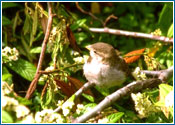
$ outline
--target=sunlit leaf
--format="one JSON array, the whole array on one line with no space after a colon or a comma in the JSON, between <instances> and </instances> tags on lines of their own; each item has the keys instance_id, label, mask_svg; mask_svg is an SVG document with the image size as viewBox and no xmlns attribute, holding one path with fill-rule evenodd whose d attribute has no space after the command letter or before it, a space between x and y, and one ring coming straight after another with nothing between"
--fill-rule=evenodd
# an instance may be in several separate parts
<instances>
[{"instance_id":1,"label":"sunlit leaf","mask_svg":"<svg viewBox=\"0 0 175 125\"><path fill-rule=\"evenodd\" d=\"M43 107L44 107L50 104L52 100L53 96L53 92L52 88L48 86L47 89L47 90L43 97L41 98L42 102L41 102Z\"/></svg>"},{"instance_id":2,"label":"sunlit leaf","mask_svg":"<svg viewBox=\"0 0 175 125\"><path fill-rule=\"evenodd\" d=\"M26 79L30 81L32 81L34 77L36 71L36 67L34 65L27 61L20 58L16 61L13 61L7 64L7 65L10 69L14 71L21 76Z\"/></svg>"},{"instance_id":3,"label":"sunlit leaf","mask_svg":"<svg viewBox=\"0 0 175 125\"><path fill-rule=\"evenodd\" d=\"M168 105L166 104L171 102L165 102L168 100L166 99L168 94L173 90L173 86L172 86L165 84L160 84L159 87L159 100L155 105L162 107L161 108L161 109L167 118L169 117L169 113L171 113L170 109L171 111L171 107L167 107L166 105ZM173 95L172 98L173 99L174 99ZM170 98L169 100L171 100ZM173 100L172 102L174 102Z\"/></svg>"},{"instance_id":4,"label":"sunlit leaf","mask_svg":"<svg viewBox=\"0 0 175 125\"><path fill-rule=\"evenodd\" d=\"M12 75L5 66L2 66L2 81L6 81L10 86L12 83Z\"/></svg>"},{"instance_id":5,"label":"sunlit leaf","mask_svg":"<svg viewBox=\"0 0 175 125\"><path fill-rule=\"evenodd\" d=\"M119 119L120 121L120 118L125 114L122 112L119 112L112 114L108 116L107 115L108 123L116 123Z\"/></svg>"},{"instance_id":6,"label":"sunlit leaf","mask_svg":"<svg viewBox=\"0 0 175 125\"><path fill-rule=\"evenodd\" d=\"M34 47L36 48L32 48L30 51L30 53L40 53L42 48L40 47Z\"/></svg>"},{"instance_id":7,"label":"sunlit leaf","mask_svg":"<svg viewBox=\"0 0 175 125\"><path fill-rule=\"evenodd\" d=\"M160 84L159 87L160 91L162 96L166 96L169 92L173 90L173 87L169 85L165 84Z\"/></svg>"},{"instance_id":8,"label":"sunlit leaf","mask_svg":"<svg viewBox=\"0 0 175 125\"><path fill-rule=\"evenodd\" d=\"M81 20L77 20L76 23L72 24L70 27L72 31L73 31L80 27L84 24L85 24L87 20L85 19L79 19Z\"/></svg>"},{"instance_id":9,"label":"sunlit leaf","mask_svg":"<svg viewBox=\"0 0 175 125\"><path fill-rule=\"evenodd\" d=\"M92 109L98 104L94 103L89 103L85 105L84 108L85 108L84 113L89 112L89 109Z\"/></svg>"},{"instance_id":10,"label":"sunlit leaf","mask_svg":"<svg viewBox=\"0 0 175 125\"><path fill-rule=\"evenodd\" d=\"M2 81L6 81L7 79L12 77L12 75L10 74L3 74L2 77Z\"/></svg>"},{"instance_id":11,"label":"sunlit leaf","mask_svg":"<svg viewBox=\"0 0 175 125\"><path fill-rule=\"evenodd\" d=\"M29 100L25 98L19 96L17 97L16 98L20 104L27 105L31 105L32 104L32 100Z\"/></svg>"},{"instance_id":12,"label":"sunlit leaf","mask_svg":"<svg viewBox=\"0 0 175 125\"><path fill-rule=\"evenodd\" d=\"M91 102L94 102L94 97L90 95L83 93L82 95Z\"/></svg>"},{"instance_id":13,"label":"sunlit leaf","mask_svg":"<svg viewBox=\"0 0 175 125\"><path fill-rule=\"evenodd\" d=\"M169 37L173 37L173 29L174 27L172 23L168 30L167 36Z\"/></svg>"},{"instance_id":14,"label":"sunlit leaf","mask_svg":"<svg viewBox=\"0 0 175 125\"><path fill-rule=\"evenodd\" d=\"M12 117L7 111L3 110L2 111L2 122L5 123L13 123L13 118Z\"/></svg>"}]
</instances>

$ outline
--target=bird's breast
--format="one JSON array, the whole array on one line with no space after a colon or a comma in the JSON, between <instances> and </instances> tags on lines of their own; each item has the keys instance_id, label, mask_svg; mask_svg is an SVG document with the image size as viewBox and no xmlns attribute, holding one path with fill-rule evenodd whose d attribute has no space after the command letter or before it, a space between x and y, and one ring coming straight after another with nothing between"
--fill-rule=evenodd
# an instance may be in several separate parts
<instances>
[{"instance_id":1,"label":"bird's breast","mask_svg":"<svg viewBox=\"0 0 175 125\"><path fill-rule=\"evenodd\" d=\"M83 68L84 72L84 74L86 78L89 82L94 83L99 86L102 87L110 88L110 87L122 84L125 81L126 77L124 72L120 70L118 70L117 66L112 67L106 64L100 63L96 61L91 60L93 61L89 62L87 62L85 63Z\"/></svg>"}]
</instances>

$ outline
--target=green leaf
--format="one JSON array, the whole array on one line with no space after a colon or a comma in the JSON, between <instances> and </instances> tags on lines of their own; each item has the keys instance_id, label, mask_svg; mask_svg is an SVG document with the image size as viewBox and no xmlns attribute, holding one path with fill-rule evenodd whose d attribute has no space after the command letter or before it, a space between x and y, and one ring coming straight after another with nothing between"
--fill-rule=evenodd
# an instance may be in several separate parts
<instances>
[{"instance_id":1,"label":"green leaf","mask_svg":"<svg viewBox=\"0 0 175 125\"><path fill-rule=\"evenodd\" d=\"M156 106L160 106L161 107L165 106L165 102L163 101L159 101L155 103Z\"/></svg>"},{"instance_id":2,"label":"green leaf","mask_svg":"<svg viewBox=\"0 0 175 125\"><path fill-rule=\"evenodd\" d=\"M166 35L169 27L170 27L171 24L173 20L173 2L168 2L170 3L166 3L163 8L160 14L160 15L159 19L158 24L163 34Z\"/></svg>"},{"instance_id":3,"label":"green leaf","mask_svg":"<svg viewBox=\"0 0 175 125\"><path fill-rule=\"evenodd\" d=\"M74 102L75 98L75 95L73 95L66 101L73 102Z\"/></svg>"},{"instance_id":4,"label":"green leaf","mask_svg":"<svg viewBox=\"0 0 175 125\"><path fill-rule=\"evenodd\" d=\"M104 96L108 96L110 94L108 89L97 87L99 86L95 86L95 87L97 90L98 91Z\"/></svg>"},{"instance_id":5,"label":"green leaf","mask_svg":"<svg viewBox=\"0 0 175 125\"><path fill-rule=\"evenodd\" d=\"M2 66L2 80L5 81L10 85L12 84L12 76L8 70L5 66Z\"/></svg>"},{"instance_id":6,"label":"green leaf","mask_svg":"<svg viewBox=\"0 0 175 125\"><path fill-rule=\"evenodd\" d=\"M25 98L19 96L17 97L16 98L20 104L27 105L31 105L32 104L32 100L29 100Z\"/></svg>"},{"instance_id":7,"label":"green leaf","mask_svg":"<svg viewBox=\"0 0 175 125\"><path fill-rule=\"evenodd\" d=\"M32 33L30 35L30 46L32 46L33 41L34 43L34 38L36 34L37 30L38 22L38 10L36 6L35 9L33 20L32 31Z\"/></svg>"},{"instance_id":8,"label":"green leaf","mask_svg":"<svg viewBox=\"0 0 175 125\"><path fill-rule=\"evenodd\" d=\"M174 26L173 28L173 23L172 23L168 30L167 37L173 37L173 30Z\"/></svg>"},{"instance_id":9,"label":"green leaf","mask_svg":"<svg viewBox=\"0 0 175 125\"><path fill-rule=\"evenodd\" d=\"M160 99L162 99L155 103L156 106L162 106L160 107L165 106L165 98L170 92L171 91L173 90L173 87L169 85L165 84L160 84L159 87Z\"/></svg>"},{"instance_id":10,"label":"green leaf","mask_svg":"<svg viewBox=\"0 0 175 125\"><path fill-rule=\"evenodd\" d=\"M10 74L3 74L2 77L2 81L5 81L9 78L13 76L9 73Z\"/></svg>"},{"instance_id":11,"label":"green leaf","mask_svg":"<svg viewBox=\"0 0 175 125\"><path fill-rule=\"evenodd\" d=\"M13 123L13 118L12 117L7 111L3 110L2 111L2 122L5 123Z\"/></svg>"},{"instance_id":12,"label":"green leaf","mask_svg":"<svg viewBox=\"0 0 175 125\"><path fill-rule=\"evenodd\" d=\"M8 8L15 7L19 6L19 4L12 2L2 2L2 9Z\"/></svg>"},{"instance_id":13,"label":"green leaf","mask_svg":"<svg viewBox=\"0 0 175 125\"><path fill-rule=\"evenodd\" d=\"M94 102L94 98L90 95L83 93L82 95L91 102Z\"/></svg>"},{"instance_id":14,"label":"green leaf","mask_svg":"<svg viewBox=\"0 0 175 125\"><path fill-rule=\"evenodd\" d=\"M30 20L29 15L26 15L26 16L23 27L24 35L25 35L30 32L30 27L32 27L31 24Z\"/></svg>"},{"instance_id":15,"label":"green leaf","mask_svg":"<svg viewBox=\"0 0 175 125\"><path fill-rule=\"evenodd\" d=\"M119 112L112 114L108 116L107 115L108 123L116 123L119 119L120 121L120 118L125 114L122 112Z\"/></svg>"},{"instance_id":16,"label":"green leaf","mask_svg":"<svg viewBox=\"0 0 175 125\"><path fill-rule=\"evenodd\" d=\"M10 25L11 23L10 19L6 18L8 17L2 16L2 26Z\"/></svg>"},{"instance_id":17,"label":"green leaf","mask_svg":"<svg viewBox=\"0 0 175 125\"><path fill-rule=\"evenodd\" d=\"M83 111L81 112L85 113L89 112L90 107L92 109L98 104L94 103L89 103L85 105Z\"/></svg>"},{"instance_id":18,"label":"green leaf","mask_svg":"<svg viewBox=\"0 0 175 125\"><path fill-rule=\"evenodd\" d=\"M41 98L41 99L42 102L41 102L43 109L46 105L47 107L52 101L53 95L53 91L51 87L49 85L47 89L47 90L44 96L42 97Z\"/></svg>"},{"instance_id":19,"label":"green leaf","mask_svg":"<svg viewBox=\"0 0 175 125\"><path fill-rule=\"evenodd\" d=\"M13 22L13 26L12 29L13 35L15 35L15 31L20 19L19 15L19 11L15 13L17 14L16 15Z\"/></svg>"},{"instance_id":20,"label":"green leaf","mask_svg":"<svg viewBox=\"0 0 175 125\"><path fill-rule=\"evenodd\" d=\"M77 29L82 26L83 26L83 23L84 25L87 20L85 19L79 19L81 20L77 20L77 22L76 22L70 26L71 30L73 31Z\"/></svg>"},{"instance_id":21,"label":"green leaf","mask_svg":"<svg viewBox=\"0 0 175 125\"><path fill-rule=\"evenodd\" d=\"M76 33L74 34L77 41L77 44L79 44L83 41L88 38L87 34L83 32L79 32L81 33Z\"/></svg>"},{"instance_id":22,"label":"green leaf","mask_svg":"<svg viewBox=\"0 0 175 125\"><path fill-rule=\"evenodd\" d=\"M30 51L30 53L40 53L42 48L40 47L34 47L36 48L32 48Z\"/></svg>"},{"instance_id":23,"label":"green leaf","mask_svg":"<svg viewBox=\"0 0 175 125\"><path fill-rule=\"evenodd\" d=\"M173 64L173 60L167 59L166 62L168 68L172 66Z\"/></svg>"},{"instance_id":24,"label":"green leaf","mask_svg":"<svg viewBox=\"0 0 175 125\"><path fill-rule=\"evenodd\" d=\"M164 95L161 96L166 96L169 92L173 90L173 87L169 85L165 84L161 84L159 85L160 93Z\"/></svg>"},{"instance_id":25,"label":"green leaf","mask_svg":"<svg viewBox=\"0 0 175 125\"><path fill-rule=\"evenodd\" d=\"M34 77L36 71L36 67L34 65L27 61L20 58L16 61L13 61L7 64L7 65L10 69L14 71L21 76L26 79L30 81L32 81Z\"/></svg>"}]
</instances>

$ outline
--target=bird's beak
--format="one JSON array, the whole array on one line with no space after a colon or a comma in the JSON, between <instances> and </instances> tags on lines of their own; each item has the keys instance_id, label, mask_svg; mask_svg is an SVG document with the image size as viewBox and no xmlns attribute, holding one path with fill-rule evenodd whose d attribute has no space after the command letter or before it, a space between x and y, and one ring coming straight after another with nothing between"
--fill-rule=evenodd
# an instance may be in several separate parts
<instances>
[{"instance_id":1,"label":"bird's beak","mask_svg":"<svg viewBox=\"0 0 175 125\"><path fill-rule=\"evenodd\" d=\"M84 47L89 50L89 51L93 49L92 48L91 45L87 45L89 46Z\"/></svg>"}]
</instances>

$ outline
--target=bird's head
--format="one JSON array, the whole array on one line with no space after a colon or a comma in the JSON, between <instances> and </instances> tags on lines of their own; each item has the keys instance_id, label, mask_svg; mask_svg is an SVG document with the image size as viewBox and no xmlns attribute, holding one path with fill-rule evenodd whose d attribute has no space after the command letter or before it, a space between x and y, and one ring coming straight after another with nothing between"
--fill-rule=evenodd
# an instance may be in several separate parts
<instances>
[{"instance_id":1,"label":"bird's head","mask_svg":"<svg viewBox=\"0 0 175 125\"><path fill-rule=\"evenodd\" d=\"M109 62L113 60L113 58L117 56L115 49L109 44L101 42L96 43L91 45L89 45L85 47L90 51L90 55L92 59L94 59L98 61L107 62Z\"/></svg>"}]
</instances>

